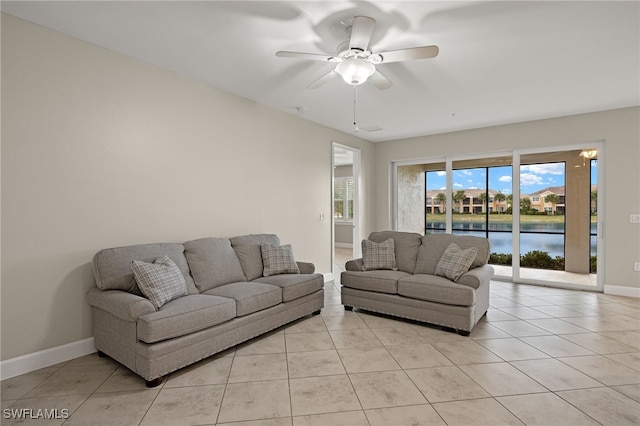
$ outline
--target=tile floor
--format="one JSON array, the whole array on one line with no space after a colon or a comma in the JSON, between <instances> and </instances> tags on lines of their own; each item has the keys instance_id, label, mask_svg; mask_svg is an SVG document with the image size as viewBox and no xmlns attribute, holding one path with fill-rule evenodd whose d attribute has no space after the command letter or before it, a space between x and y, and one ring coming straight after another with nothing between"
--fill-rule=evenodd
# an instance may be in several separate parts
<instances>
[{"instance_id":1,"label":"tile floor","mask_svg":"<svg viewBox=\"0 0 640 426\"><path fill-rule=\"evenodd\" d=\"M340 304L339 283L326 283L326 305L321 315L308 317L170 375L161 386L148 390L142 380L114 362L93 354L1 382L3 418L9 409L66 409L70 415L68 419L19 421L2 418L2 424L127 425L489 425L640 425L640 301L633 299L607 295L496 282L492 282L491 309L467 338L424 325L361 312L345 312Z\"/></svg>"}]
</instances>

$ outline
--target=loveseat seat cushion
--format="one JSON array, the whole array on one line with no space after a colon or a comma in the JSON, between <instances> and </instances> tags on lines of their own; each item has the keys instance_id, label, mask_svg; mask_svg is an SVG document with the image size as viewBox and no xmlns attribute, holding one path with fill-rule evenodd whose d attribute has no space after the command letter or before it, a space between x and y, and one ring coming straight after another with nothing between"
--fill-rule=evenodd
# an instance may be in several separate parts
<instances>
[{"instance_id":1,"label":"loveseat seat cushion","mask_svg":"<svg viewBox=\"0 0 640 426\"><path fill-rule=\"evenodd\" d=\"M411 275L402 271L378 270L374 271L344 271L341 275L341 285L356 289L381 293L398 294L398 280Z\"/></svg>"},{"instance_id":2,"label":"loveseat seat cushion","mask_svg":"<svg viewBox=\"0 0 640 426\"><path fill-rule=\"evenodd\" d=\"M145 244L105 249L101 250L94 255L92 264L97 287L103 290L123 290L133 294L142 295L137 285L130 264L134 260L152 263L166 254L178 267L185 278L188 294L197 294L198 291L190 274L188 264L184 252L184 245L174 243L159 243L157 244Z\"/></svg>"},{"instance_id":3,"label":"loveseat seat cushion","mask_svg":"<svg viewBox=\"0 0 640 426\"><path fill-rule=\"evenodd\" d=\"M369 235L368 239L377 243L381 243L390 238L394 240L396 262L398 270L413 274L416 264L416 260L418 256L418 251L422 242L420 234L415 233L391 231L382 231L380 232L373 232Z\"/></svg>"},{"instance_id":4,"label":"loveseat seat cushion","mask_svg":"<svg viewBox=\"0 0 640 426\"><path fill-rule=\"evenodd\" d=\"M218 296L233 299L236 303L236 316L243 316L277 305L282 302L282 291L280 287L268 284L256 282L236 282L217 287L206 292L203 294Z\"/></svg>"},{"instance_id":5,"label":"loveseat seat cushion","mask_svg":"<svg viewBox=\"0 0 640 426\"><path fill-rule=\"evenodd\" d=\"M276 246L280 246L280 241L277 235L273 234L255 234L250 235L234 237L230 239L231 244L239 260L245 276L248 281L252 281L262 276L264 267L262 259L261 244L268 243Z\"/></svg>"},{"instance_id":6,"label":"loveseat seat cushion","mask_svg":"<svg viewBox=\"0 0 640 426\"><path fill-rule=\"evenodd\" d=\"M236 304L234 300L227 298L197 294L185 296L169 301L157 311L139 317L137 324L137 338L147 343L152 343L192 333L233 319L236 315Z\"/></svg>"},{"instance_id":7,"label":"loveseat seat cushion","mask_svg":"<svg viewBox=\"0 0 640 426\"><path fill-rule=\"evenodd\" d=\"M322 275L318 274L282 274L274 276L257 278L254 282L257 282L269 284L280 287L282 290L282 301L287 302L312 293L316 292L324 287L324 281Z\"/></svg>"},{"instance_id":8,"label":"loveseat seat cushion","mask_svg":"<svg viewBox=\"0 0 640 426\"><path fill-rule=\"evenodd\" d=\"M422 237L422 244L419 249L414 274L429 274L434 275L438 263L447 248L452 243L456 244L463 250L473 247L477 249L476 257L470 267L472 269L487 263L490 255L490 245L488 239L474 236L446 234L441 234L427 234Z\"/></svg>"},{"instance_id":9,"label":"loveseat seat cushion","mask_svg":"<svg viewBox=\"0 0 640 426\"><path fill-rule=\"evenodd\" d=\"M432 275L422 274L418 274L402 278L398 281L398 294L406 297L451 305L466 306L470 306L475 304L475 290L468 286L455 283L443 277Z\"/></svg>"},{"instance_id":10,"label":"loveseat seat cushion","mask_svg":"<svg viewBox=\"0 0 640 426\"><path fill-rule=\"evenodd\" d=\"M205 238L201 239L184 242L185 253L195 284L201 292L203 292L222 285L242 281L246 281L240 262L233 248L229 239L223 238Z\"/></svg>"}]
</instances>

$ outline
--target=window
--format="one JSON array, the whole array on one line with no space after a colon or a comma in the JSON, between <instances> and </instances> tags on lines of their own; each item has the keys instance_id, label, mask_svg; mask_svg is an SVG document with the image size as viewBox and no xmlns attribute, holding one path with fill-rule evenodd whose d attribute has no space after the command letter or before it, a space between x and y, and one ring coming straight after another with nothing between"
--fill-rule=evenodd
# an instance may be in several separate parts
<instances>
[{"instance_id":1,"label":"window","mask_svg":"<svg viewBox=\"0 0 640 426\"><path fill-rule=\"evenodd\" d=\"M334 219L337 221L353 221L353 209L354 181L353 177L336 177L334 181Z\"/></svg>"}]
</instances>

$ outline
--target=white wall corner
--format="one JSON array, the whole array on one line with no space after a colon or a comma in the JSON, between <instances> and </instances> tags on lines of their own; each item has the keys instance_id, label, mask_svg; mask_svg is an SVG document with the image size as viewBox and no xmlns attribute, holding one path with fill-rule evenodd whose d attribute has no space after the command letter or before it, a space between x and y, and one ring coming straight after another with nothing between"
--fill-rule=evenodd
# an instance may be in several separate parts
<instances>
[{"instance_id":1,"label":"white wall corner","mask_svg":"<svg viewBox=\"0 0 640 426\"><path fill-rule=\"evenodd\" d=\"M640 288L628 287L619 286L605 285L604 288L604 293L606 294L622 296L640 298Z\"/></svg>"},{"instance_id":2,"label":"white wall corner","mask_svg":"<svg viewBox=\"0 0 640 426\"><path fill-rule=\"evenodd\" d=\"M53 365L96 352L94 338L93 337L56 347L6 360L0 362L0 380L6 379L30 372Z\"/></svg>"},{"instance_id":3,"label":"white wall corner","mask_svg":"<svg viewBox=\"0 0 640 426\"><path fill-rule=\"evenodd\" d=\"M333 273L327 273L323 274L324 281L325 283L333 280Z\"/></svg>"}]
</instances>

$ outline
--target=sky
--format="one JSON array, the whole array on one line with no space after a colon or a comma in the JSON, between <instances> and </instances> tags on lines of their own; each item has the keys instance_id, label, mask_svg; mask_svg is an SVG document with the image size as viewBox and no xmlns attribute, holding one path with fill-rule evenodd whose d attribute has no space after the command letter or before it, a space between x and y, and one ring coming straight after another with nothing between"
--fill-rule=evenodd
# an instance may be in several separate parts
<instances>
[{"instance_id":1,"label":"sky","mask_svg":"<svg viewBox=\"0 0 640 426\"><path fill-rule=\"evenodd\" d=\"M551 163L527 165L521 166L520 182L521 186L521 193L528 194L553 186L563 186L565 182L565 163ZM461 169L453 171L453 190L468 189L484 189L486 180L486 169L481 168L477 169ZM512 194L512 166L489 167L489 188L507 194ZM427 172L427 190L446 190L446 178L444 170L435 172ZM597 161L592 161L591 184L597 184Z\"/></svg>"}]
</instances>

